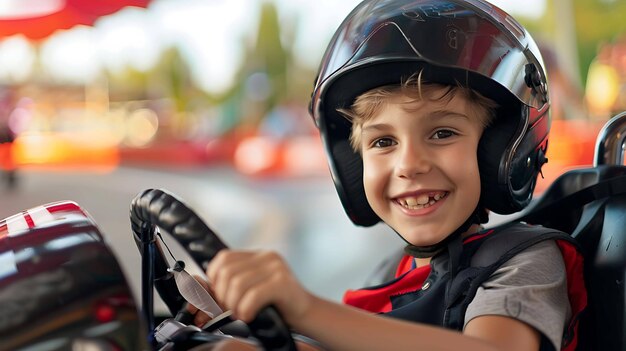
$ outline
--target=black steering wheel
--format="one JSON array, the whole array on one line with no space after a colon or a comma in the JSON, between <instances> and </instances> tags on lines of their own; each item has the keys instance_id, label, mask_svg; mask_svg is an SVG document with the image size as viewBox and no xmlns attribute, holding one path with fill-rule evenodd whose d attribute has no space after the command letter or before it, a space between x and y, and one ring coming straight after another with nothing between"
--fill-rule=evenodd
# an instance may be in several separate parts
<instances>
[{"instance_id":1,"label":"black steering wheel","mask_svg":"<svg viewBox=\"0 0 626 351\"><path fill-rule=\"evenodd\" d=\"M155 329L153 287L157 290L172 313L179 311L185 302L179 291L171 275L167 270L169 266L162 251L157 247L155 235L156 227L165 230L184 248L198 265L204 269L219 251L227 247L222 241L206 224L201 218L178 198L164 190L158 189L147 189L135 197L131 203L130 212L131 228L142 257L142 287L141 296L143 313L147 322L148 334L153 336ZM296 347L289 329L275 307L268 306L261 310L255 319L248 324L251 335L258 340L265 350L288 351L295 351ZM154 344L154 339L149 340Z\"/></svg>"}]
</instances>

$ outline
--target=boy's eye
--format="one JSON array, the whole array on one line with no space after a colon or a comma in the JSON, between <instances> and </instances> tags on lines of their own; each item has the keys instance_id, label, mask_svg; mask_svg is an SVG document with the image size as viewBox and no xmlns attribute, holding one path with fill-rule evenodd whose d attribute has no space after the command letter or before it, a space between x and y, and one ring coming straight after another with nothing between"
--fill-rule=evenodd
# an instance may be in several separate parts
<instances>
[{"instance_id":1,"label":"boy's eye","mask_svg":"<svg viewBox=\"0 0 626 351\"><path fill-rule=\"evenodd\" d=\"M432 138L435 139L443 139L448 138L457 134L458 133L452 132L454 131L443 129L445 130L439 130L435 132Z\"/></svg>"},{"instance_id":2,"label":"boy's eye","mask_svg":"<svg viewBox=\"0 0 626 351\"><path fill-rule=\"evenodd\" d=\"M388 138L382 138L375 140L372 145L375 147L380 148L388 147L394 145L394 141L392 139Z\"/></svg>"}]
</instances>

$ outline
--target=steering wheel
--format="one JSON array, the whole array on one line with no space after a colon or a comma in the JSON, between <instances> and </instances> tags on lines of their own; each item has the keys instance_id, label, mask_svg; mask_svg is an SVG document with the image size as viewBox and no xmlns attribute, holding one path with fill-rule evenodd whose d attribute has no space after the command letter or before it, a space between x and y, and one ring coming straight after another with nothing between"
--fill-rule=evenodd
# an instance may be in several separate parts
<instances>
[{"instance_id":1,"label":"steering wheel","mask_svg":"<svg viewBox=\"0 0 626 351\"><path fill-rule=\"evenodd\" d=\"M211 230L201 218L178 198L164 190L158 189L147 189L135 197L131 203L130 212L131 228L142 257L142 282L141 295L143 312L151 338L150 342L154 345L154 338L155 325L153 291L155 287L172 313L179 311L185 302L167 269L169 268L162 251L156 245L155 232L157 226L169 233L189 254L196 263L204 269L220 250L227 248L220 238ZM286 351L295 351L296 347L289 329L275 307L268 306L261 310L255 319L248 324L251 335L258 340L265 350Z\"/></svg>"}]
</instances>

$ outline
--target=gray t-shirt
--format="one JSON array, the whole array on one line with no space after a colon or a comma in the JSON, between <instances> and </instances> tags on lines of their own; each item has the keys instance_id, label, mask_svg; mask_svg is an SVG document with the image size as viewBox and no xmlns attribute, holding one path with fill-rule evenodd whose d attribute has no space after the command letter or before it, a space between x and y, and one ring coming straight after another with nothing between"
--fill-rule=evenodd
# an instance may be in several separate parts
<instances>
[{"instance_id":1,"label":"gray t-shirt","mask_svg":"<svg viewBox=\"0 0 626 351\"><path fill-rule=\"evenodd\" d=\"M485 315L497 315L510 317L526 323L545 335L552 343L556 350L560 350L563 333L566 325L571 317L571 309L568 297L566 271L561 252L554 241L548 240L534 245L518 254L505 263L486 281L479 288L474 299L467 308L464 325L474 318Z\"/></svg>"}]
</instances>

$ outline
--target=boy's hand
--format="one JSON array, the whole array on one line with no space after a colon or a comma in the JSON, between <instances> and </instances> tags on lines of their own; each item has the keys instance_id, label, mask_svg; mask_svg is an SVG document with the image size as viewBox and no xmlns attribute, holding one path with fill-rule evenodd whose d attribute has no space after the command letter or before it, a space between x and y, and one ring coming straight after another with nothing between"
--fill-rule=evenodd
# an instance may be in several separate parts
<instances>
[{"instance_id":1,"label":"boy's hand","mask_svg":"<svg viewBox=\"0 0 626 351\"><path fill-rule=\"evenodd\" d=\"M287 323L292 325L305 316L312 302L312 297L297 281L282 258L274 252L260 252L221 250L207 267L207 275L217 299L221 305L233 312L235 318L248 322L252 321L261 309L271 304L276 306Z\"/></svg>"}]
</instances>

